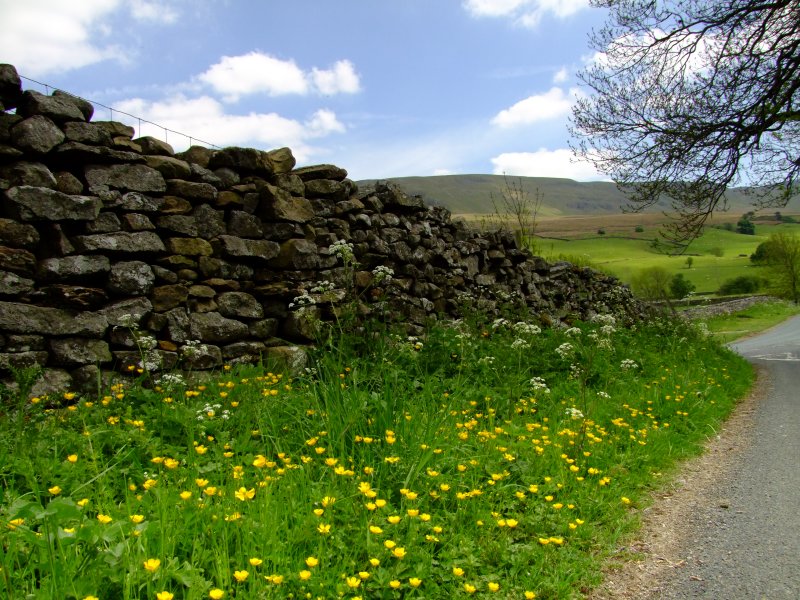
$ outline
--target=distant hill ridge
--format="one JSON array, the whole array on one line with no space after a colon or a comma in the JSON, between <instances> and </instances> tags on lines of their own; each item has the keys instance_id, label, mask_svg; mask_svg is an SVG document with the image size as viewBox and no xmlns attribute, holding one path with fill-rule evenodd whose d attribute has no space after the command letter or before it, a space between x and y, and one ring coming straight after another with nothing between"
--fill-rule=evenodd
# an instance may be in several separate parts
<instances>
[{"instance_id":1,"label":"distant hill ridge","mask_svg":"<svg viewBox=\"0 0 800 600\"><path fill-rule=\"evenodd\" d=\"M608 215L622 213L627 201L624 194L612 182L579 182L572 179L474 174L427 176L389 178L381 181L388 181L398 184L406 193L421 196L427 204L447 207L453 214L490 214L494 212L492 197L499 201L508 183L523 190L533 199L538 192L542 198L540 216ZM728 194L728 208L734 213L752 210L751 202L752 198L745 193L745 188L734 188ZM794 199L784 210L791 212L800 212L800 199ZM665 201L647 211L661 213L670 209L669 203ZM377 180L366 180L357 182L361 185L373 184Z\"/></svg>"}]
</instances>

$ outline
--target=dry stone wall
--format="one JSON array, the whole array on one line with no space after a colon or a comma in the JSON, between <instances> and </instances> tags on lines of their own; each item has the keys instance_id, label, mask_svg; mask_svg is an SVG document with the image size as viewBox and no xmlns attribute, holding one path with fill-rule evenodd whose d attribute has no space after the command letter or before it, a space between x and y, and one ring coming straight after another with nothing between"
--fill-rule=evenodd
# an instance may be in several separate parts
<instances>
[{"instance_id":1,"label":"dry stone wall","mask_svg":"<svg viewBox=\"0 0 800 600\"><path fill-rule=\"evenodd\" d=\"M362 314L379 306L382 314L403 320L410 329L422 327L431 317L456 316L465 297L474 299L490 312L514 296L546 321L587 317L601 309L638 319L640 308L627 290L605 275L565 263L550 264L518 248L509 233L477 234L441 208L431 207L387 184L360 190L343 169L329 164L297 168L289 148L268 151L235 147L213 150L195 146L177 155L168 144L150 137L133 139L134 129L119 122L92 121L93 105L59 91L46 95L22 89L15 68L0 64L0 377L7 377L11 369L37 364L46 367L52 388L95 386L100 370L127 370L142 360L134 331L147 332L153 340L148 354L159 368L211 369L230 362L267 359L302 360L298 346L311 341L308 315L329 319L345 299L344 289L358 295ZM345 242L353 252L357 267L348 268L332 246ZM391 280L375 280L377 267L393 271ZM297 297L315 302L298 313ZM335 290L318 291L321 281L331 282Z\"/></svg>"}]
</instances>

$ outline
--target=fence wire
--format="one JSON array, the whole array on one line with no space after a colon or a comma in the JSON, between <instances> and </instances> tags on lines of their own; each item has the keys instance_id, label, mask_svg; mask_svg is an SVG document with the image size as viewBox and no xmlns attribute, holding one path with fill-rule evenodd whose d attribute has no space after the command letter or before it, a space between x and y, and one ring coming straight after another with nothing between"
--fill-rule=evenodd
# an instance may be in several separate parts
<instances>
[{"instance_id":1,"label":"fence wire","mask_svg":"<svg viewBox=\"0 0 800 600\"><path fill-rule=\"evenodd\" d=\"M143 118L89 99L87 99L56 87L19 74L21 79L34 83L43 87L47 95L51 94L50 90L57 91L69 96L92 104L95 108L100 107L109 111L109 120L113 122L115 113L128 117L138 123L138 137L142 137L142 124L150 125L164 132L164 142L168 142L168 138L170 133L182 136L189 140L190 147L196 142L211 148L220 149L221 147L193 136L171 129Z\"/></svg>"}]
</instances>

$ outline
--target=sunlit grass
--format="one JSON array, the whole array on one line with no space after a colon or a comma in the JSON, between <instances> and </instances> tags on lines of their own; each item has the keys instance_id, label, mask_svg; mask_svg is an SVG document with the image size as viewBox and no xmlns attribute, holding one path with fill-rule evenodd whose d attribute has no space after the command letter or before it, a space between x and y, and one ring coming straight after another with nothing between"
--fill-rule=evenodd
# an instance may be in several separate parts
<instances>
[{"instance_id":1,"label":"sunlit grass","mask_svg":"<svg viewBox=\"0 0 800 600\"><path fill-rule=\"evenodd\" d=\"M800 225L791 224L775 225L757 224L756 235L743 235L719 229L707 228L701 237L690 244L684 254L673 256L657 252L650 246L649 240L618 237L612 235L570 240L538 239L540 252L548 258L568 256L614 275L629 285L636 275L644 269L656 266L663 267L674 274L681 273L687 280L695 285L697 294L714 294L725 281L744 275L769 278L769 274L764 267L755 266L748 260L759 244L776 232L800 232ZM691 257L691 265L687 264L687 257Z\"/></svg>"},{"instance_id":2,"label":"sunlit grass","mask_svg":"<svg viewBox=\"0 0 800 600\"><path fill-rule=\"evenodd\" d=\"M768 329L795 315L800 314L800 307L790 302L775 300L756 304L742 311L710 318L704 320L710 332L722 343L730 342Z\"/></svg>"},{"instance_id":3,"label":"sunlit grass","mask_svg":"<svg viewBox=\"0 0 800 600\"><path fill-rule=\"evenodd\" d=\"M369 341L345 336L315 355L309 371L291 376L254 367L225 369L201 385L172 377L150 387L125 379L98 397L14 398L9 394L0 427L0 543L2 566L0 589L10 598L469 598L570 598L599 582L603 558L636 526L636 515L660 477L678 460L695 452L749 386L751 370L742 360L688 326L659 320L627 331L606 319L565 330L540 332L534 325L503 320L484 322L478 320L433 326L427 336L412 340L382 331Z\"/></svg>"}]
</instances>

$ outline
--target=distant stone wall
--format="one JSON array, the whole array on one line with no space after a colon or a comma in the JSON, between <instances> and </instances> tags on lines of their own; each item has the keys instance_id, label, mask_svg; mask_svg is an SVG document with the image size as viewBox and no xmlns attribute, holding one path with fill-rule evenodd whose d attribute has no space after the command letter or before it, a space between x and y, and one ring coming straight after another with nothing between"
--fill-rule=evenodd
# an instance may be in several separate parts
<instances>
[{"instance_id":1,"label":"distant stone wall","mask_svg":"<svg viewBox=\"0 0 800 600\"><path fill-rule=\"evenodd\" d=\"M303 312L324 320L332 317L345 295L335 291L312 293L321 280L360 295L360 313L368 313L379 301L381 313L405 321L413 331L434 316L457 316L464 297L478 298L490 313L514 295L547 321L587 317L599 309L638 318L641 306L611 277L566 263L550 264L519 249L510 233L477 234L441 208L433 208L387 184L359 191L343 169L329 164L298 168L289 148L267 151L233 147L214 151L196 146L176 155L167 143L148 137L133 139L134 129L118 122L92 122L93 105L58 91L49 96L23 90L14 67L0 64L0 377L8 377L11 368L39 364L46 367L53 388L95 386L100 370L128 370L142 359L132 326L155 339L149 354L161 368L213 369L227 363L265 359L301 360L304 354L295 347L312 341L307 319L298 317L296 297L303 296L315 302ZM351 244L358 267L349 270L330 247L339 240ZM392 280L376 281L374 270L380 266L393 270Z\"/></svg>"}]
</instances>

